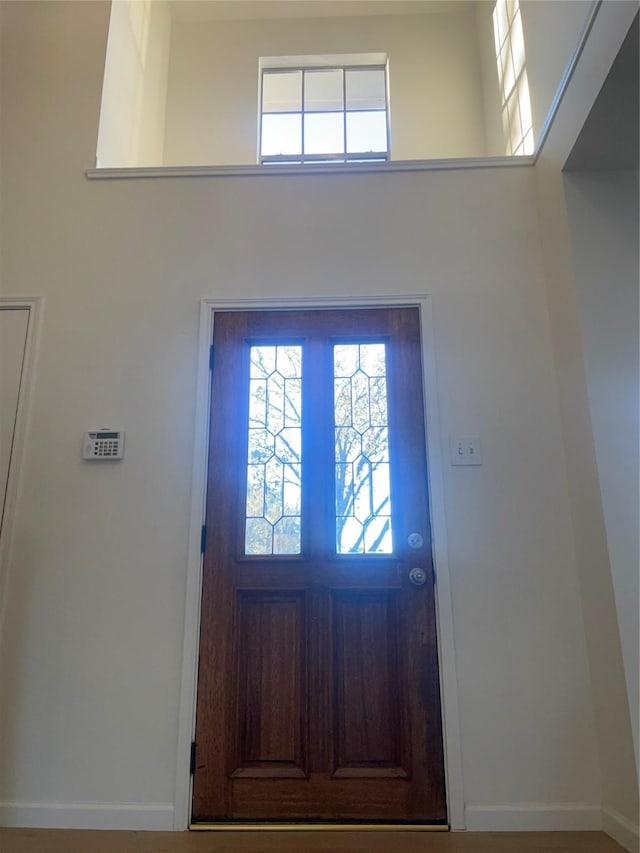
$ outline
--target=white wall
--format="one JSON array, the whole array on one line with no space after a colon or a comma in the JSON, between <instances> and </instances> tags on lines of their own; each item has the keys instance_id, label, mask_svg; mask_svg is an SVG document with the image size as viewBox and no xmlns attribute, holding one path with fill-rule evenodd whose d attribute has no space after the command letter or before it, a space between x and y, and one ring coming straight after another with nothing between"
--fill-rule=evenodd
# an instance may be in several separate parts
<instances>
[{"instance_id":1,"label":"white wall","mask_svg":"<svg viewBox=\"0 0 640 853\"><path fill-rule=\"evenodd\" d=\"M163 159L167 81L171 25L169 9L166 0L113 0L105 65L97 154L97 165L101 167L162 165Z\"/></svg>"},{"instance_id":2,"label":"white wall","mask_svg":"<svg viewBox=\"0 0 640 853\"><path fill-rule=\"evenodd\" d=\"M638 193L637 172L602 172L566 173L565 185L573 251L573 260L584 350L587 385L609 553L636 754L638 764L639 635L638 630L639 500L638 491L640 422L638 318L639 314Z\"/></svg>"},{"instance_id":3,"label":"white wall","mask_svg":"<svg viewBox=\"0 0 640 853\"><path fill-rule=\"evenodd\" d=\"M485 153L483 113L474 9L465 5L444 14L341 18L190 22L173 21L172 30L165 146L165 165L216 164L249 164L257 162L258 118L258 61L260 56L304 55L386 52L389 58L390 80L391 144L392 159L412 159L481 156Z\"/></svg>"},{"instance_id":4,"label":"white wall","mask_svg":"<svg viewBox=\"0 0 640 853\"><path fill-rule=\"evenodd\" d=\"M523 168L361 175L87 181L82 170L93 163L109 9L107 3L1 3L0 90L3 106L0 228L4 242L0 282L6 294L44 294L46 307L9 578L7 616L1 641L0 811L9 823L170 827L174 787L200 297L281 297L390 294L423 291L433 294L441 434L479 434L484 443L484 466L452 469L443 446L445 498L460 702L463 769L469 827L516 820L516 826L597 826L601 792L588 660L585 642L537 215L535 171ZM91 467L80 460L82 431L103 424L127 429L126 458L117 466Z\"/></svg>"},{"instance_id":5,"label":"white wall","mask_svg":"<svg viewBox=\"0 0 640 853\"><path fill-rule=\"evenodd\" d=\"M585 366L587 326L583 327L578 294L579 279L575 272L562 169L587 118L636 13L636 3L603 2L571 82L536 165L540 230L545 266L549 312L567 468L571 513L594 706L601 779L604 825L628 850L638 850L638 786L628 699L603 503L604 492L601 488ZM617 259L609 273L617 277ZM621 272L628 271L628 262L622 261ZM611 252L605 249L605 257L611 262Z\"/></svg>"},{"instance_id":6,"label":"white wall","mask_svg":"<svg viewBox=\"0 0 640 853\"><path fill-rule=\"evenodd\" d=\"M110 26L97 158L100 166L239 164L256 163L258 127L258 60L259 56L367 52L388 52L391 70L392 159L502 156L504 154L492 20L493 3L486 0L473 6L452 3L449 11L439 14L308 19L171 21L166 0L114 0ZM591 0L521 0L535 136L539 134L592 5Z\"/></svg>"},{"instance_id":7,"label":"white wall","mask_svg":"<svg viewBox=\"0 0 640 853\"><path fill-rule=\"evenodd\" d=\"M392 159L421 159L504 155L492 20L493 3L486 0L473 5L450 3L450 10L438 14L306 19L171 21L166 0L115 0L111 19L98 147L99 166L242 164L256 163L258 138L258 60L259 56L386 52L390 57ZM521 0L535 136L539 134L592 5L591 0Z\"/></svg>"},{"instance_id":8,"label":"white wall","mask_svg":"<svg viewBox=\"0 0 640 853\"><path fill-rule=\"evenodd\" d=\"M530 91L534 135L537 141L562 77L575 50L592 5L592 0L520 0L520 4L525 42L527 73Z\"/></svg>"},{"instance_id":9,"label":"white wall","mask_svg":"<svg viewBox=\"0 0 640 853\"><path fill-rule=\"evenodd\" d=\"M576 556L594 703L604 810L617 819L621 817L637 843L638 811L637 781L627 689L625 679L601 494L589 408L582 341L565 198L561 173L556 164L543 159L536 166L539 194L541 235L547 274L547 287L560 407L562 419Z\"/></svg>"},{"instance_id":10,"label":"white wall","mask_svg":"<svg viewBox=\"0 0 640 853\"><path fill-rule=\"evenodd\" d=\"M519 0L524 31L527 74L530 92L534 137L538 139L566 68L575 49L592 4L590 0ZM488 156L503 156L505 152L505 142L502 126L499 85L496 67L496 58L493 28L493 11L495 3L488 0L479 0L476 10L478 47L480 59L486 141L486 152Z\"/></svg>"}]
</instances>

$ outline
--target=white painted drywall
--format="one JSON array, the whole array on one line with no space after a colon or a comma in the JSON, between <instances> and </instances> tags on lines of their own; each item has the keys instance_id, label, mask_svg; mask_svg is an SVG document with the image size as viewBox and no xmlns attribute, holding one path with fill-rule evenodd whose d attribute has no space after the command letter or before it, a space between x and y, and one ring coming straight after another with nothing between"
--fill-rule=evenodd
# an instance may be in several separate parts
<instances>
[{"instance_id":1,"label":"white painted drywall","mask_svg":"<svg viewBox=\"0 0 640 853\"><path fill-rule=\"evenodd\" d=\"M100 166L239 164L256 163L258 142L258 58L262 56L386 52L390 59L392 159L413 159L500 156L504 153L492 20L493 3L461 4L436 14L304 19L171 21L166 0L114 0L107 53L97 161ZM590 9L592 0L521 0L527 62L535 135L539 134Z\"/></svg>"},{"instance_id":2,"label":"white painted drywall","mask_svg":"<svg viewBox=\"0 0 640 853\"><path fill-rule=\"evenodd\" d=\"M560 168L545 158L540 160L536 168L539 194L541 236L547 274L549 305L560 408L562 419L576 557L594 704L601 778L603 806L624 818L632 826L638 827L637 779L628 701L599 478L590 415L582 340L563 183Z\"/></svg>"},{"instance_id":3,"label":"white painted drywall","mask_svg":"<svg viewBox=\"0 0 640 853\"><path fill-rule=\"evenodd\" d=\"M530 94L534 134L538 139L566 68L575 49L592 4L589 0L520 0L520 5L525 42L526 65ZM488 156L503 156L506 150L501 116L501 98L496 66L496 54L493 27L493 10L496 4L487 0L482 0L476 4L477 40L481 68L486 152Z\"/></svg>"},{"instance_id":4,"label":"white painted drywall","mask_svg":"<svg viewBox=\"0 0 640 853\"><path fill-rule=\"evenodd\" d=\"M7 617L1 644L0 800L26 805L4 813L42 823L60 815L77 825L98 820L122 827L133 813L148 826L169 811L173 797L188 533L199 304L200 297L288 297L431 292L433 298L442 436L476 433L483 438L484 466L471 469L449 467L447 447L442 448L460 704L466 802L499 818L505 808L537 803L543 824L576 805L598 810L600 783L590 679L567 481L536 204L536 178L531 168L376 175L349 175L89 182L83 174L95 148L109 3L1 3L0 90L3 105L0 227L4 241L0 281L18 294L38 288L48 299L9 577ZM127 429L126 459L115 465L91 466L80 460L82 431L102 425ZM615 615L601 615L603 632L615 631Z\"/></svg>"},{"instance_id":5,"label":"white painted drywall","mask_svg":"<svg viewBox=\"0 0 640 853\"><path fill-rule=\"evenodd\" d=\"M607 817L606 827L630 850L638 847L638 783L628 699L603 503L604 491L601 487L585 365L586 347L582 346L588 329L582 323L562 170L638 9L635 3L606 2L600 8L591 33L535 168L539 201L540 232L546 273L548 303L566 460L577 565L594 706L604 810ZM613 275L617 275L617 261L605 250ZM623 260L620 274L625 275L629 263Z\"/></svg>"},{"instance_id":6,"label":"white painted drywall","mask_svg":"<svg viewBox=\"0 0 640 853\"><path fill-rule=\"evenodd\" d=\"M530 93L534 135L537 140L571 57L576 48L592 5L592 0L520 0L526 55L526 64Z\"/></svg>"},{"instance_id":7,"label":"white painted drywall","mask_svg":"<svg viewBox=\"0 0 640 853\"><path fill-rule=\"evenodd\" d=\"M639 680L638 585L640 508L638 492L640 387L638 321L639 314L638 193L637 172L571 172L565 175L565 187L572 240L574 269L585 359L587 385L607 539L637 763L638 756Z\"/></svg>"},{"instance_id":8,"label":"white painted drywall","mask_svg":"<svg viewBox=\"0 0 640 853\"><path fill-rule=\"evenodd\" d=\"M485 155L483 110L474 8L463 4L459 10L443 14L341 18L190 22L173 21L172 30L164 161L166 165L228 164L249 164L257 162L258 128L258 61L261 56L306 55L383 52L389 56L391 137L392 159L418 159Z\"/></svg>"},{"instance_id":9,"label":"white painted drywall","mask_svg":"<svg viewBox=\"0 0 640 853\"><path fill-rule=\"evenodd\" d=\"M97 154L98 167L154 165L161 165L163 160L167 82L171 25L170 14L166 0L113 0L105 65Z\"/></svg>"}]
</instances>

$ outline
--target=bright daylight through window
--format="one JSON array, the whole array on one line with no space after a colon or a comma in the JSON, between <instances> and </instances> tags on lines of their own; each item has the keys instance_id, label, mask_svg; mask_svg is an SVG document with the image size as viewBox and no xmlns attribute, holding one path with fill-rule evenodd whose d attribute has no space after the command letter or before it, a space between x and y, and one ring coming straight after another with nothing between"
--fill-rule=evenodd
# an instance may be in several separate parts
<instances>
[{"instance_id":1,"label":"bright daylight through window","mask_svg":"<svg viewBox=\"0 0 640 853\"><path fill-rule=\"evenodd\" d=\"M263 67L261 75L260 163L289 163L387 161L389 155L387 79L386 65L382 63L374 65L312 65L313 58L309 58L309 64L302 67L277 66Z\"/></svg>"},{"instance_id":2,"label":"bright daylight through window","mask_svg":"<svg viewBox=\"0 0 640 853\"><path fill-rule=\"evenodd\" d=\"M303 420L303 347L291 344L262 345L250 347L250 363L244 553L248 556L293 555L302 554L302 527L303 433L307 428ZM386 343L335 344L333 371L334 399L335 523L337 554L389 554L393 552L391 506L391 484L387 395Z\"/></svg>"},{"instance_id":3,"label":"bright daylight through window","mask_svg":"<svg viewBox=\"0 0 640 853\"><path fill-rule=\"evenodd\" d=\"M525 59L525 47L519 0L497 0L493 14L494 32L498 75L501 94L502 119L507 155L528 155L533 153L534 145L530 99Z\"/></svg>"}]
</instances>

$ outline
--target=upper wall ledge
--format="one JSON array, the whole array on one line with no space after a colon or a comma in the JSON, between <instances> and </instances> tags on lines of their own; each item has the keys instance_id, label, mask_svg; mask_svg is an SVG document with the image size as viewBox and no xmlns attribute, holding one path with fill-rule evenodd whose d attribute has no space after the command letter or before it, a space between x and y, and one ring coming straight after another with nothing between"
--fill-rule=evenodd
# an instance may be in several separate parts
<instances>
[{"instance_id":1,"label":"upper wall ledge","mask_svg":"<svg viewBox=\"0 0 640 853\"><path fill-rule=\"evenodd\" d=\"M532 166L535 161L534 156L506 156L504 157L492 157L399 161L392 161L384 163L279 165L178 166L112 168L88 169L85 174L89 180L177 177L219 177L282 176L320 174L382 174L404 172L434 171Z\"/></svg>"}]
</instances>

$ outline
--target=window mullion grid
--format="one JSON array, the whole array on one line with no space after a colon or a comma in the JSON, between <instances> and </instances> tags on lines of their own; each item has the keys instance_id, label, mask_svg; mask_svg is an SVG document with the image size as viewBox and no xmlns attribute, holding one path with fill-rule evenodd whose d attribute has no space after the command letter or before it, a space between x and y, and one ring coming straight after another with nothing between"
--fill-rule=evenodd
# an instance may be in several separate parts
<instances>
[{"instance_id":1,"label":"window mullion grid","mask_svg":"<svg viewBox=\"0 0 640 853\"><path fill-rule=\"evenodd\" d=\"M306 70L302 68L302 79L301 84L302 88L301 95L301 162L305 163L305 90Z\"/></svg>"},{"instance_id":2,"label":"window mullion grid","mask_svg":"<svg viewBox=\"0 0 640 853\"><path fill-rule=\"evenodd\" d=\"M263 132L264 110L264 82L265 72L263 68L260 72L260 85L259 116L258 139L258 162L260 165L263 161L262 149L263 151Z\"/></svg>"},{"instance_id":3,"label":"window mullion grid","mask_svg":"<svg viewBox=\"0 0 640 853\"><path fill-rule=\"evenodd\" d=\"M519 84L525 70L525 65L515 79L514 85L511 89L505 99L504 108L507 113L507 118L509 126L509 144L510 154L514 155L517 149L524 140L528 131L531 129L530 126L525 129L522 120L522 113L520 105L520 97ZM521 138L514 147L511 125L511 117L509 113L509 100L513 97L515 100L515 108L519 115L521 130Z\"/></svg>"},{"instance_id":4,"label":"window mullion grid","mask_svg":"<svg viewBox=\"0 0 640 853\"><path fill-rule=\"evenodd\" d=\"M347 141L347 115L346 92L346 78L347 68L342 68L343 94L343 135L344 157L344 163L348 162Z\"/></svg>"},{"instance_id":5,"label":"window mullion grid","mask_svg":"<svg viewBox=\"0 0 640 853\"><path fill-rule=\"evenodd\" d=\"M528 120L526 129L522 117L520 84L526 71L526 64L523 53L521 68L517 71L514 59L513 46L513 29L517 20L522 29L522 17L519 2L515 1L513 16L509 16L505 0L497 0L494 10L494 22L499 21L500 17L498 10L499 6L503 5L507 22L504 38L500 38L499 25L493 31L497 33L496 44L496 59L500 66L502 77L500 81L501 93L502 112L505 117L503 128L507 135L507 154L514 155L517 150L524 149L524 141L532 129L532 122ZM514 144L510 111L510 101L514 102L513 107L517 110L521 136ZM507 92L505 87L506 71L507 65L511 69L513 76L513 83Z\"/></svg>"},{"instance_id":6,"label":"window mullion grid","mask_svg":"<svg viewBox=\"0 0 640 853\"><path fill-rule=\"evenodd\" d=\"M384 66L385 101L385 111L386 133L386 148L385 161L390 161L390 122L389 99L389 87L387 71L388 67L388 64Z\"/></svg>"},{"instance_id":7,"label":"window mullion grid","mask_svg":"<svg viewBox=\"0 0 640 853\"><path fill-rule=\"evenodd\" d=\"M301 92L301 151L299 162L304 163L319 160L329 160L346 163L353 159L358 160L389 161L389 114L388 105L387 74L386 65L366 66L353 66L312 66L296 69L302 71ZM384 109L386 120L386 150L382 152L363 152L355 154L352 158L347 155L347 121L346 88L346 72L351 68L360 68L362 67L383 70L385 77L385 105ZM307 155L305 149L306 142L305 135L305 117L307 113L305 102L305 90L306 72L315 70L341 70L343 77L343 138L344 152L341 156L337 154ZM297 159L295 155L260 155L260 163L292 162ZM264 114L263 95L260 112L260 146L262 143L262 125ZM287 67L282 69L275 67L269 71L288 70L294 70ZM263 87L265 70L262 74ZM321 112L331 112L329 109Z\"/></svg>"}]
</instances>

